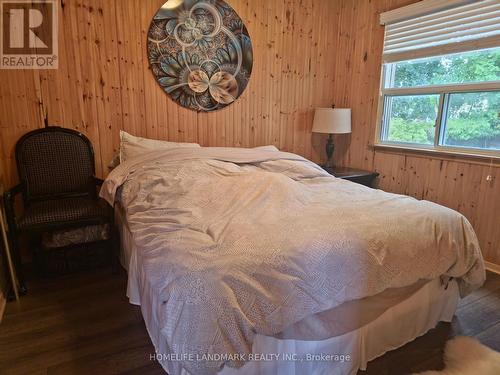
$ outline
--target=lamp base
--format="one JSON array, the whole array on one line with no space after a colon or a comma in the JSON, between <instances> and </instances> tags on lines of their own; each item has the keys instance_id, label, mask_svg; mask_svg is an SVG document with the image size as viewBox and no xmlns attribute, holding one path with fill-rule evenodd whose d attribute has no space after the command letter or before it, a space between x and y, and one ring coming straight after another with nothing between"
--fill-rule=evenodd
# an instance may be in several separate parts
<instances>
[{"instance_id":1,"label":"lamp base","mask_svg":"<svg viewBox=\"0 0 500 375\"><path fill-rule=\"evenodd\" d=\"M333 164L332 159L334 151L333 137L332 133L331 135L330 133L327 141L325 150L326 150L327 157L327 161L325 166L328 168L333 168Z\"/></svg>"}]
</instances>

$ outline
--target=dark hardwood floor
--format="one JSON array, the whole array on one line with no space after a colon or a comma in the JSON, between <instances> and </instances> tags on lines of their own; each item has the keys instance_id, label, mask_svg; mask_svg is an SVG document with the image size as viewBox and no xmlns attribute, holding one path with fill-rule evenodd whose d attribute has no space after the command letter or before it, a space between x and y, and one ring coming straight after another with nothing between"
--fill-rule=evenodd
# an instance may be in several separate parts
<instances>
[{"instance_id":1,"label":"dark hardwood floor","mask_svg":"<svg viewBox=\"0 0 500 375\"><path fill-rule=\"evenodd\" d=\"M129 304L125 296L126 276L124 272L114 276L107 268L68 276L31 281L29 293L19 303L13 302L8 303L3 321L0 325L0 374L46 374L51 375L88 374L95 375L118 374L164 374L157 362L149 360L154 351L143 322L139 308ZM366 372L360 372L359 375L394 375L442 368L442 353L446 341L456 335L468 335L477 337L480 341L494 349L500 350L500 276L490 273L485 286L462 301L452 324L441 324L434 330L410 343L371 362Z\"/></svg>"}]
</instances>

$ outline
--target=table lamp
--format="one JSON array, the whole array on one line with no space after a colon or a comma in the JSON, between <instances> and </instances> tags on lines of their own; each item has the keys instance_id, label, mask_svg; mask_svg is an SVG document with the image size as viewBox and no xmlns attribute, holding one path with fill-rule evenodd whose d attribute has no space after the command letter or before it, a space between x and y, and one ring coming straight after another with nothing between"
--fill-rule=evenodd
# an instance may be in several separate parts
<instances>
[{"instance_id":1,"label":"table lamp","mask_svg":"<svg viewBox=\"0 0 500 375\"><path fill-rule=\"evenodd\" d=\"M327 161L326 166L328 168L332 168L331 161L333 155L334 149L333 139L332 134L342 134L351 133L351 108L316 108L315 111L313 126L312 131L318 133L329 134L326 146Z\"/></svg>"}]
</instances>

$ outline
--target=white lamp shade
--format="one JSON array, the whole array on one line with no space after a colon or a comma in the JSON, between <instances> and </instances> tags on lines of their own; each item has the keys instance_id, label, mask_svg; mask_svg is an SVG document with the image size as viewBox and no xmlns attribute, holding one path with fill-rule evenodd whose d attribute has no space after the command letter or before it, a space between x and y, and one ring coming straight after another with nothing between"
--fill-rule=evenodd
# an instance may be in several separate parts
<instances>
[{"instance_id":1,"label":"white lamp shade","mask_svg":"<svg viewBox=\"0 0 500 375\"><path fill-rule=\"evenodd\" d=\"M317 133L336 134L340 134L351 133L351 108L316 108L315 111L313 126L312 131Z\"/></svg>"}]
</instances>

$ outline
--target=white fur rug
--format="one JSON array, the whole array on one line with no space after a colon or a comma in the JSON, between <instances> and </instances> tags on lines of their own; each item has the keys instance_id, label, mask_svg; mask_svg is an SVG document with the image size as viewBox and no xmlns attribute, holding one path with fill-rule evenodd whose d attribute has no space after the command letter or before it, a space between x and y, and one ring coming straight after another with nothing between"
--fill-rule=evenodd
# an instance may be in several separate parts
<instances>
[{"instance_id":1,"label":"white fur rug","mask_svg":"<svg viewBox=\"0 0 500 375\"><path fill-rule=\"evenodd\" d=\"M446 366L443 371L430 371L419 374L421 375L500 375L500 353L497 352L483 345L475 339L468 337L457 337L447 342L444 355L444 361Z\"/></svg>"}]
</instances>

